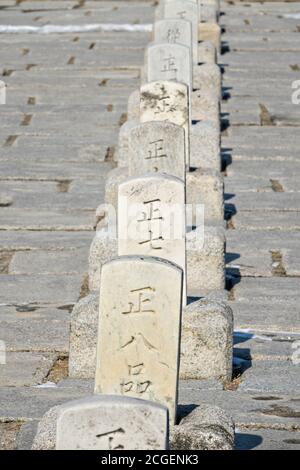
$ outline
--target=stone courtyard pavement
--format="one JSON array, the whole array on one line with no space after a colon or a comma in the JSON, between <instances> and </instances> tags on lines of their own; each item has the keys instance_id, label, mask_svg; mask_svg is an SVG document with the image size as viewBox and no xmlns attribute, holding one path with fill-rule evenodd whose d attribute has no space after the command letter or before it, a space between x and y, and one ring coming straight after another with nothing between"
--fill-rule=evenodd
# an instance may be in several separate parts
<instances>
[{"instance_id":1,"label":"stone courtyard pavement","mask_svg":"<svg viewBox=\"0 0 300 470\"><path fill-rule=\"evenodd\" d=\"M144 48L152 38L148 32L76 32L58 34L0 33L0 79L7 83L7 104L0 107L0 343L6 346L6 365L0 363L0 449L29 448L39 419L51 406L85 395L93 389L90 381L67 380L69 320L72 307L79 298L87 294L87 273L88 251L94 232L96 207L103 202L105 178L111 168L120 125L125 121L128 95L138 87ZM237 428L236 448L241 449L300 449L300 320L300 192L300 105L292 104L292 82L300 79L300 3L239 3L231 0L222 3L220 23L223 28L223 55L218 59L224 71L222 114L223 125L222 146L224 165L227 232L227 284L229 300L235 314L235 377L226 387L214 382L181 381L178 403L210 403L219 405L233 415ZM0 26L84 25L98 23L131 24L135 25L153 23L155 2L131 1L22 1L0 0ZM298 12L298 19L285 17Z\"/></svg>"}]
</instances>

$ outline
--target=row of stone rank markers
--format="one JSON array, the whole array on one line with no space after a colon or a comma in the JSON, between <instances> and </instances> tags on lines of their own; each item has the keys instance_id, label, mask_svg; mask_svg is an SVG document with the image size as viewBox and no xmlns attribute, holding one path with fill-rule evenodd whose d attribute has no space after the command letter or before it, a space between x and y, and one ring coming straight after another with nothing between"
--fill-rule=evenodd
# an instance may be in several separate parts
<instances>
[{"instance_id":1,"label":"row of stone rank markers","mask_svg":"<svg viewBox=\"0 0 300 470\"><path fill-rule=\"evenodd\" d=\"M71 378L95 379L95 396L70 402L50 410L41 421L33 445L33 449L194 449L233 449L234 427L231 419L220 408L199 406L183 417L177 402L179 379L216 379L225 383L231 380L233 319L232 313L225 301L223 195L220 150L220 119L221 73L216 61L220 47L219 6L217 0L161 0L156 10L152 41L146 49L140 89L131 94L128 101L128 120L120 129L117 157L118 166L110 172L107 180L104 205L99 207L97 231L90 249L89 266L89 295L76 304L72 313L70 340L69 374ZM43 435L47 426L52 429L46 445ZM211 434L211 422L215 430Z\"/></svg>"}]
</instances>

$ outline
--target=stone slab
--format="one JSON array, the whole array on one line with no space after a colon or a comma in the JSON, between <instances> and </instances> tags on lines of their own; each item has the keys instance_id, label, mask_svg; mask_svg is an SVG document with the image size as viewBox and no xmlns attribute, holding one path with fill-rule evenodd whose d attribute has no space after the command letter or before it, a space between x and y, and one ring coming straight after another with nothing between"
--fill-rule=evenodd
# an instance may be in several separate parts
<instances>
[{"instance_id":1,"label":"stone slab","mask_svg":"<svg viewBox=\"0 0 300 470\"><path fill-rule=\"evenodd\" d=\"M152 402L133 398L104 395L94 396L70 402L62 406L59 411L57 421L56 450L119 450L168 449L168 412L167 408Z\"/></svg>"}]
</instances>

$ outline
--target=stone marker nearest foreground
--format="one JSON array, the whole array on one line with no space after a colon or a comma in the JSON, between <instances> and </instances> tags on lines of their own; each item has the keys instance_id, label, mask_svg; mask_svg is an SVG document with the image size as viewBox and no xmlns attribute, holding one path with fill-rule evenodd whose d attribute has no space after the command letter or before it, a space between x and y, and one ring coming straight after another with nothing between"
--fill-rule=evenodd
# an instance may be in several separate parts
<instances>
[{"instance_id":1,"label":"stone marker nearest foreground","mask_svg":"<svg viewBox=\"0 0 300 470\"><path fill-rule=\"evenodd\" d=\"M95 395L87 398L72 401L65 404L60 408L57 421L56 450L145 450L168 449L168 409L164 406L149 401L128 397L104 395L100 396Z\"/></svg>"},{"instance_id":2,"label":"stone marker nearest foreground","mask_svg":"<svg viewBox=\"0 0 300 470\"><path fill-rule=\"evenodd\" d=\"M95 393L129 396L146 399L166 405L169 409L171 423L176 422L179 358L179 350L181 315L182 285L183 272L179 267L165 260L144 256L123 256L103 265L101 279L97 355L96 364Z\"/></svg>"}]
</instances>

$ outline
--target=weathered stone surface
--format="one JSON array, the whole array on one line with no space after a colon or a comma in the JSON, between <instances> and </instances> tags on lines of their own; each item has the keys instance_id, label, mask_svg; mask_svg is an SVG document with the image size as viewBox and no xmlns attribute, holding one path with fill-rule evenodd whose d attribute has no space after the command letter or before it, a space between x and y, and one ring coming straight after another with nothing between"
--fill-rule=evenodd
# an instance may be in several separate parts
<instances>
[{"instance_id":1,"label":"weathered stone surface","mask_svg":"<svg viewBox=\"0 0 300 470\"><path fill-rule=\"evenodd\" d=\"M192 121L211 121L218 130L220 127L220 109L219 100L215 92L211 91L203 91L203 87L201 90L194 91L192 94Z\"/></svg>"},{"instance_id":2,"label":"weathered stone surface","mask_svg":"<svg viewBox=\"0 0 300 470\"><path fill-rule=\"evenodd\" d=\"M194 171L188 172L186 174L186 199L188 204L193 205L204 205L204 216L206 223L222 222L224 217L223 184L223 178L219 173L209 169L198 168ZM128 177L128 168L123 167L121 168L117 168L111 171L108 176L106 185L105 202L116 208L117 206L117 193L119 185L123 183Z\"/></svg>"},{"instance_id":3,"label":"weathered stone surface","mask_svg":"<svg viewBox=\"0 0 300 470\"><path fill-rule=\"evenodd\" d=\"M129 138L130 133L133 127L134 128L139 123L139 119L130 119L123 124L120 129L118 141L118 145L117 158L118 166L121 167L128 166ZM137 104L138 111L139 113L139 101Z\"/></svg>"},{"instance_id":4,"label":"weathered stone surface","mask_svg":"<svg viewBox=\"0 0 300 470\"><path fill-rule=\"evenodd\" d=\"M117 202L118 188L121 183L128 178L128 167L119 167L110 171L107 178L105 188L105 203L110 204L115 208L117 208Z\"/></svg>"},{"instance_id":5,"label":"weathered stone surface","mask_svg":"<svg viewBox=\"0 0 300 470\"><path fill-rule=\"evenodd\" d=\"M94 293L90 294L82 299L74 306L71 317L70 338L69 367L69 377L75 377L86 378L93 377L95 373L96 353L97 336L98 314L98 305L99 289Z\"/></svg>"},{"instance_id":6,"label":"weathered stone surface","mask_svg":"<svg viewBox=\"0 0 300 470\"><path fill-rule=\"evenodd\" d=\"M236 429L235 450L272 450L276 451L281 450L300 450L299 432L272 429L260 429L256 428L252 429L242 428L243 427Z\"/></svg>"},{"instance_id":7,"label":"weathered stone surface","mask_svg":"<svg viewBox=\"0 0 300 470\"><path fill-rule=\"evenodd\" d=\"M185 132L186 152L186 165L189 166L189 137L190 121L189 98L189 94L188 87L182 83L161 80L155 82L147 83L141 87L140 116L141 122L153 121L154 120L163 121L167 120L183 127Z\"/></svg>"},{"instance_id":8,"label":"weathered stone surface","mask_svg":"<svg viewBox=\"0 0 300 470\"><path fill-rule=\"evenodd\" d=\"M224 302L207 299L191 302L184 310L182 322L181 351L180 374L181 379L214 379L226 381L231 380L232 366L232 335L233 323L231 310ZM91 379L95 376L96 360L96 345L99 302L99 297L97 293L88 296L75 307L73 315L77 314L72 323L71 329L69 373L71 377ZM98 334L102 335L102 330L98 330Z\"/></svg>"},{"instance_id":9,"label":"weathered stone surface","mask_svg":"<svg viewBox=\"0 0 300 470\"><path fill-rule=\"evenodd\" d=\"M193 87L193 70L192 63L191 48L185 46L177 43L164 43L158 44L154 43L148 46L145 56L145 78L147 82L164 81L175 81L187 85L189 97L189 112L191 116L191 94Z\"/></svg>"},{"instance_id":10,"label":"weathered stone surface","mask_svg":"<svg viewBox=\"0 0 300 470\"><path fill-rule=\"evenodd\" d=\"M204 299L190 303L184 310L183 315L181 349L180 377L184 379L201 379L216 378L225 382L229 382L232 377L232 366L233 316L230 307L221 302L212 302Z\"/></svg>"},{"instance_id":11,"label":"weathered stone surface","mask_svg":"<svg viewBox=\"0 0 300 470\"><path fill-rule=\"evenodd\" d=\"M58 405L49 409L42 418L39 422L36 435L35 435L32 447L32 450L55 450L56 446L57 423L57 419L60 411L63 407L63 405Z\"/></svg>"},{"instance_id":12,"label":"weathered stone surface","mask_svg":"<svg viewBox=\"0 0 300 470\"><path fill-rule=\"evenodd\" d=\"M13 256L9 266L9 274L15 275L24 274L59 274L57 275L66 274L81 274L86 271L87 265L87 249L76 249L76 258L72 256L73 252L71 250L59 251L19 251Z\"/></svg>"},{"instance_id":13,"label":"weathered stone surface","mask_svg":"<svg viewBox=\"0 0 300 470\"><path fill-rule=\"evenodd\" d=\"M154 172L163 172L168 174L185 180L185 140L184 129L177 125L167 121L149 121L132 127L129 133L128 158L129 175L133 177Z\"/></svg>"},{"instance_id":14,"label":"weathered stone surface","mask_svg":"<svg viewBox=\"0 0 300 470\"><path fill-rule=\"evenodd\" d=\"M8 305L37 303L54 304L63 304L72 303L77 300L82 282L82 275L65 275L63 274L59 276L52 274L42 276L40 275L7 275L3 274L1 278L2 288L0 295L0 303ZM32 285L36 287L32 291Z\"/></svg>"},{"instance_id":15,"label":"weathered stone surface","mask_svg":"<svg viewBox=\"0 0 300 470\"><path fill-rule=\"evenodd\" d=\"M57 357L55 354L44 354L32 352L6 352L6 363L4 364L0 363L1 372L0 379L0 387L7 386L13 387L24 386L31 386L41 384L47 376Z\"/></svg>"},{"instance_id":16,"label":"weathered stone surface","mask_svg":"<svg viewBox=\"0 0 300 470\"><path fill-rule=\"evenodd\" d=\"M220 101L221 97L221 82L222 78L220 69L217 64L205 63L194 68L193 75L193 85L194 89L199 90L205 93L211 91Z\"/></svg>"},{"instance_id":17,"label":"weathered stone surface","mask_svg":"<svg viewBox=\"0 0 300 470\"><path fill-rule=\"evenodd\" d=\"M192 41L192 26L190 21L182 19L175 19L167 18L160 21L156 21L154 24L154 38L155 42L160 43L176 43L184 45L192 49L193 63L198 64L198 43Z\"/></svg>"},{"instance_id":18,"label":"weathered stone surface","mask_svg":"<svg viewBox=\"0 0 300 470\"><path fill-rule=\"evenodd\" d=\"M220 133L219 128L210 122L203 121L196 124L191 127L190 142L190 166L196 168L209 168L216 171L221 171L220 139Z\"/></svg>"},{"instance_id":19,"label":"weathered stone surface","mask_svg":"<svg viewBox=\"0 0 300 470\"><path fill-rule=\"evenodd\" d=\"M95 386L95 393L118 394L146 399L164 404L169 407L171 423L176 421L177 395L179 360L180 322L181 314L183 274L181 269L175 265L159 258L131 256L123 256L104 265L102 269L97 352ZM161 338L156 334L159 329L165 332ZM165 305L168 305L168 315L166 315Z\"/></svg>"},{"instance_id":20,"label":"weathered stone surface","mask_svg":"<svg viewBox=\"0 0 300 470\"><path fill-rule=\"evenodd\" d=\"M198 5L196 2L190 1L185 1L184 3L180 0L174 0L165 2L164 7L164 18L178 18L187 20L191 22L192 28L192 40L193 44L198 44L198 24L199 20Z\"/></svg>"},{"instance_id":21,"label":"weathered stone surface","mask_svg":"<svg viewBox=\"0 0 300 470\"><path fill-rule=\"evenodd\" d=\"M220 52L221 46L221 29L219 25L215 23L210 23L206 22L208 23L199 23L198 27L198 31L199 39L203 41L207 41L212 43L218 52Z\"/></svg>"},{"instance_id":22,"label":"weathered stone surface","mask_svg":"<svg viewBox=\"0 0 300 470\"><path fill-rule=\"evenodd\" d=\"M224 289L225 283L225 263L224 259L225 245L225 239L223 227L215 227L205 225L204 229L201 227L188 231L186 239L187 249L187 277L188 295L197 295L205 293L210 290L218 289Z\"/></svg>"},{"instance_id":23,"label":"weathered stone surface","mask_svg":"<svg viewBox=\"0 0 300 470\"><path fill-rule=\"evenodd\" d=\"M238 367L240 361L240 369L247 369L251 362L256 362L256 366L263 364L257 361L272 361L277 360L289 366L286 368L290 370L289 365L285 361L296 359L297 353L297 342L300 338L299 334L290 332L270 331L251 329L240 329L235 326L234 339L234 358L237 359L236 364ZM258 375L261 371L257 369L254 373Z\"/></svg>"},{"instance_id":24,"label":"weathered stone surface","mask_svg":"<svg viewBox=\"0 0 300 470\"><path fill-rule=\"evenodd\" d=\"M228 450L232 449L234 440L234 425L232 420L223 410L218 407L209 405L199 405L181 420L180 424L171 428L170 445L173 450L193 450L197 449L202 450ZM56 436L56 427L57 419L64 411L68 404L57 406L52 408L44 415L39 424L32 448L34 450L55 450ZM160 417L164 416L161 410ZM76 402L81 402L84 400L79 400ZM159 406L152 403L155 407ZM144 401L139 400L142 404Z\"/></svg>"},{"instance_id":25,"label":"weathered stone surface","mask_svg":"<svg viewBox=\"0 0 300 470\"><path fill-rule=\"evenodd\" d=\"M117 238L109 235L108 226L101 226L96 232L95 236L92 242L90 247L89 258L89 287L90 291L97 290L100 288L101 270L102 265L109 261L117 256ZM109 223L113 223L111 220Z\"/></svg>"},{"instance_id":26,"label":"weathered stone surface","mask_svg":"<svg viewBox=\"0 0 300 470\"><path fill-rule=\"evenodd\" d=\"M137 255L158 256L180 266L183 271L183 303L186 304L186 258L185 235L186 231L185 224L185 188L183 180L164 174L155 174L127 180L119 185L118 198L118 255Z\"/></svg>"},{"instance_id":27,"label":"weathered stone surface","mask_svg":"<svg viewBox=\"0 0 300 470\"><path fill-rule=\"evenodd\" d=\"M213 289L223 289L225 284L225 266L224 255L225 243L224 230L222 226L218 227L210 226L206 225L203 233L202 227L188 231L186 236L187 250L187 273L188 291L189 295L193 295L206 294ZM89 286L91 291L100 291L101 268L105 262L117 257L117 239L107 239L107 228L103 228L104 235L101 234L101 230L97 232L90 249L89 264Z\"/></svg>"},{"instance_id":28,"label":"weathered stone surface","mask_svg":"<svg viewBox=\"0 0 300 470\"><path fill-rule=\"evenodd\" d=\"M297 346L293 350L291 342L291 357L289 360L275 361L257 361L253 363L251 367L246 370L243 375L242 381L238 390L254 393L261 393L288 394L293 390L299 390L300 379L299 378L299 353L297 355L297 347L299 351L300 341L299 342L299 346ZM294 362L293 364L293 354L294 352ZM277 380L279 376L281 380Z\"/></svg>"},{"instance_id":29,"label":"weathered stone surface","mask_svg":"<svg viewBox=\"0 0 300 470\"><path fill-rule=\"evenodd\" d=\"M69 309L72 308L72 304L64 304L48 307L44 305L25 304L21 304L12 306L2 305L0 308L0 320L1 340L5 342L6 346L6 351L28 351L28 353L24 353L24 362L29 351L39 353L61 353L65 354L68 352L69 336ZM30 364L34 365L35 361ZM32 374L35 378L35 373Z\"/></svg>"},{"instance_id":30,"label":"weathered stone surface","mask_svg":"<svg viewBox=\"0 0 300 470\"><path fill-rule=\"evenodd\" d=\"M5 82L1 81L0 82L0 105L5 105L6 103L6 86Z\"/></svg>"},{"instance_id":31,"label":"weathered stone surface","mask_svg":"<svg viewBox=\"0 0 300 470\"><path fill-rule=\"evenodd\" d=\"M234 424L231 418L219 407L208 405L201 405L197 407L182 420L179 425L171 429L171 448L175 450L233 450L235 433Z\"/></svg>"},{"instance_id":32,"label":"weathered stone surface","mask_svg":"<svg viewBox=\"0 0 300 470\"><path fill-rule=\"evenodd\" d=\"M168 449L168 409L164 406L149 401L127 397L103 395L93 396L67 403L59 409L57 421L56 450L121 450Z\"/></svg>"},{"instance_id":33,"label":"weathered stone surface","mask_svg":"<svg viewBox=\"0 0 300 470\"><path fill-rule=\"evenodd\" d=\"M200 169L186 173L187 199L187 204L204 204L204 218L206 222L217 221L222 222L224 217L223 185L223 180L219 173L211 170L204 171Z\"/></svg>"},{"instance_id":34,"label":"weathered stone surface","mask_svg":"<svg viewBox=\"0 0 300 470\"><path fill-rule=\"evenodd\" d=\"M8 194L4 193L0 193L0 207L7 207L12 205L13 203L13 198Z\"/></svg>"},{"instance_id":35,"label":"weathered stone surface","mask_svg":"<svg viewBox=\"0 0 300 470\"><path fill-rule=\"evenodd\" d=\"M132 92L129 96L128 101L127 112L127 116L128 120L136 120L138 121L140 117L140 93L139 89L137 89Z\"/></svg>"},{"instance_id":36,"label":"weathered stone surface","mask_svg":"<svg viewBox=\"0 0 300 470\"><path fill-rule=\"evenodd\" d=\"M212 43L207 41L201 41L198 45L198 60L200 64L208 63L211 64L215 64L217 60L216 53L216 49Z\"/></svg>"}]
</instances>

